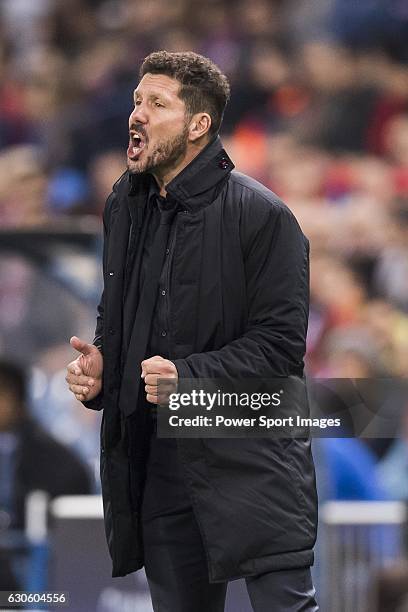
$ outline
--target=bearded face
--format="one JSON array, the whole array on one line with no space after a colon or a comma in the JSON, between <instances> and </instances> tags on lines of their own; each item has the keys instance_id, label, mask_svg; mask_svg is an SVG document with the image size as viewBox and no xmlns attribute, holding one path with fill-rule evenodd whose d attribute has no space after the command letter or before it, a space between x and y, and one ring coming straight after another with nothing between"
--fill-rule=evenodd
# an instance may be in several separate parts
<instances>
[{"instance_id":1,"label":"bearded face","mask_svg":"<svg viewBox=\"0 0 408 612\"><path fill-rule=\"evenodd\" d=\"M186 124L179 133L175 135L156 139L152 141L148 136L144 126L140 124L136 124L131 126L129 144L127 155L128 161L127 163L129 171L134 174L138 174L148 172L164 173L176 165L185 156L187 148L188 130Z\"/></svg>"},{"instance_id":2,"label":"bearded face","mask_svg":"<svg viewBox=\"0 0 408 612\"><path fill-rule=\"evenodd\" d=\"M179 96L180 83L176 80L165 75L148 74L144 75L134 93L134 108L129 118L129 144L127 152L127 163L129 171L134 174L149 172L157 174L165 174L178 164L186 154L188 142L188 127L186 119L186 110L184 102Z\"/></svg>"}]
</instances>

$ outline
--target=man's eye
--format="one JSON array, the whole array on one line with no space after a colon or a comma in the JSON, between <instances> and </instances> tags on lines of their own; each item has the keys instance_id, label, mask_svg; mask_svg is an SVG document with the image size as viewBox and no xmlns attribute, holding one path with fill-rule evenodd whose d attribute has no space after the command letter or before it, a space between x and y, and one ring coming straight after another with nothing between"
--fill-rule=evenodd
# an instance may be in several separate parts
<instances>
[{"instance_id":1,"label":"man's eye","mask_svg":"<svg viewBox=\"0 0 408 612\"><path fill-rule=\"evenodd\" d=\"M155 106L158 107L164 108L162 107L164 107L163 104L162 104L159 102L155 102Z\"/></svg>"},{"instance_id":2,"label":"man's eye","mask_svg":"<svg viewBox=\"0 0 408 612\"><path fill-rule=\"evenodd\" d=\"M137 106L141 104L141 100L136 100L135 102L135 106Z\"/></svg>"}]
</instances>

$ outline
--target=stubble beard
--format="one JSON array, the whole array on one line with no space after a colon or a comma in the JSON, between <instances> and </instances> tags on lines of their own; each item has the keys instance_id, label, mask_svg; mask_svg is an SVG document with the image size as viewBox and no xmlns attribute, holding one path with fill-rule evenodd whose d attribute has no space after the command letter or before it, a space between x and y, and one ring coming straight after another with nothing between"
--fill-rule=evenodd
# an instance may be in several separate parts
<instances>
[{"instance_id":1,"label":"stubble beard","mask_svg":"<svg viewBox=\"0 0 408 612\"><path fill-rule=\"evenodd\" d=\"M186 155L187 149L188 126L186 125L181 133L171 139L163 140L159 141L152 152L143 160L137 161L127 160L127 166L130 174L139 174L153 172L156 174L161 174L172 169Z\"/></svg>"}]
</instances>

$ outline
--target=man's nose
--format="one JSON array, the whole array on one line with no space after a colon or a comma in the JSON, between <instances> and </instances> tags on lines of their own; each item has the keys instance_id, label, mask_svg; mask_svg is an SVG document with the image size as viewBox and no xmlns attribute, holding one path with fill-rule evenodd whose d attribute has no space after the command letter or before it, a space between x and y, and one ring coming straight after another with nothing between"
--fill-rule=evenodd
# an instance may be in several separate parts
<instances>
[{"instance_id":1,"label":"man's nose","mask_svg":"<svg viewBox=\"0 0 408 612\"><path fill-rule=\"evenodd\" d=\"M140 105L135 106L129 118L129 124L136 123L140 123L144 124L147 123L148 119L147 113L145 108L142 104L138 104Z\"/></svg>"}]
</instances>

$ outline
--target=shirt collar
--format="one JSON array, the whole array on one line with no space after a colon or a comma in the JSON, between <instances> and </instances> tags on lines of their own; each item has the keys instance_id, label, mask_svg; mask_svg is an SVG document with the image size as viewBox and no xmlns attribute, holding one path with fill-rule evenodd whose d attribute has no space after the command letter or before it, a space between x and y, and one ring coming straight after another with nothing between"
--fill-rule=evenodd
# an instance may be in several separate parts
<instances>
[{"instance_id":1,"label":"shirt collar","mask_svg":"<svg viewBox=\"0 0 408 612\"><path fill-rule=\"evenodd\" d=\"M174 199L168 193L166 197L160 196L160 189L153 175L149 175L150 177L150 181L148 191L148 197L147 201L149 206L153 209L156 205L160 212L168 209L173 207L175 203Z\"/></svg>"}]
</instances>

